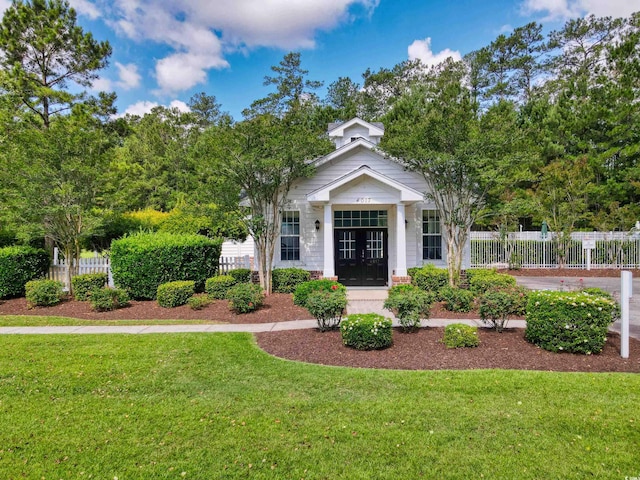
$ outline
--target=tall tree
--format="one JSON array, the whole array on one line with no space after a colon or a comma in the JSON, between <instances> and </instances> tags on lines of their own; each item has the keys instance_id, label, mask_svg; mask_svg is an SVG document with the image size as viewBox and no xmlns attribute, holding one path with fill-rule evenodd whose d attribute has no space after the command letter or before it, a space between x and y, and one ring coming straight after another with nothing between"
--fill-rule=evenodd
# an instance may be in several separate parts
<instances>
[{"instance_id":1,"label":"tall tree","mask_svg":"<svg viewBox=\"0 0 640 480\"><path fill-rule=\"evenodd\" d=\"M84 97L84 93L72 93L73 84L88 88L97 77L97 71L106 67L111 48L108 42L97 42L90 33L86 33L76 23L76 13L66 0L15 0L5 12L0 27L0 68L8 73L3 79L1 88L19 97L24 108L38 116L46 129L50 126L52 116L64 112L69 112L72 105Z\"/></svg>"},{"instance_id":2,"label":"tall tree","mask_svg":"<svg viewBox=\"0 0 640 480\"><path fill-rule=\"evenodd\" d=\"M466 84L467 69L463 63L449 60L432 70L430 81L401 98L385 119L386 131L382 147L391 154L404 159L408 167L422 174L427 184L426 198L432 200L440 214L447 250L447 262L450 285L458 284L463 256L463 251L468 239L470 229L482 213L486 202L489 189L496 181L495 172L499 170L500 161L506 163L510 150L511 137L507 133L508 128L497 128L496 122L483 125L476 109L476 105Z\"/></svg>"},{"instance_id":3,"label":"tall tree","mask_svg":"<svg viewBox=\"0 0 640 480\"><path fill-rule=\"evenodd\" d=\"M67 281L74 275L83 241L96 231L101 221L97 209L103 201L102 193L103 177L107 166L112 143L103 126L84 109L76 107L73 114L59 117L52 121L48 129L31 128L25 121L15 125L11 138L0 150L0 203L6 208L5 217L10 219L22 237L26 239L43 237L61 249L70 267L67 273Z\"/></svg>"}]
</instances>

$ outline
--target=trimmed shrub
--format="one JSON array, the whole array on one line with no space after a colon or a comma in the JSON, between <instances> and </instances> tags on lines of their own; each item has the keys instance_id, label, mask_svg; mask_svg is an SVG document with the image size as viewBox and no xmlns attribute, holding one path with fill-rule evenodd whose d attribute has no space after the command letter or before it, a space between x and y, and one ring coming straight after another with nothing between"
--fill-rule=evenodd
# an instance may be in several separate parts
<instances>
[{"instance_id":1,"label":"trimmed shrub","mask_svg":"<svg viewBox=\"0 0 640 480\"><path fill-rule=\"evenodd\" d=\"M511 314L524 316L526 313L526 308L528 301L528 297L531 290L523 286L513 286L500 289L500 291L506 292L512 296L513 306Z\"/></svg>"},{"instance_id":2,"label":"trimmed shrub","mask_svg":"<svg viewBox=\"0 0 640 480\"><path fill-rule=\"evenodd\" d=\"M111 249L111 265L114 282L129 293L133 299L156 299L158 285L169 282L191 280L195 282L195 291L203 292L206 279L214 276L217 272L222 240L212 239L199 235L181 235L165 233L142 233L113 241Z\"/></svg>"},{"instance_id":3,"label":"trimmed shrub","mask_svg":"<svg viewBox=\"0 0 640 480\"><path fill-rule=\"evenodd\" d=\"M129 305L129 297L125 289L104 287L103 288L95 289L90 292L90 297L89 299L92 309L99 312L110 311Z\"/></svg>"},{"instance_id":4,"label":"trimmed shrub","mask_svg":"<svg viewBox=\"0 0 640 480\"><path fill-rule=\"evenodd\" d=\"M90 295L93 290L101 289L107 284L108 276L106 273L96 273L92 274L83 274L74 276L71 281L74 298L79 301L86 301L90 299Z\"/></svg>"},{"instance_id":5,"label":"trimmed shrub","mask_svg":"<svg viewBox=\"0 0 640 480\"><path fill-rule=\"evenodd\" d=\"M60 303L64 295L62 282L51 280L31 280L26 283L25 288L26 299L29 308L32 308L36 306L51 306Z\"/></svg>"},{"instance_id":6,"label":"trimmed shrub","mask_svg":"<svg viewBox=\"0 0 640 480\"><path fill-rule=\"evenodd\" d=\"M336 281L325 279L321 279L317 280L313 280L302 283L296 287L293 296L293 303L296 305L301 306L306 308L307 299L310 293L314 291L325 291L329 292L338 290L342 291L346 294L346 287Z\"/></svg>"},{"instance_id":7,"label":"trimmed shrub","mask_svg":"<svg viewBox=\"0 0 640 480\"><path fill-rule=\"evenodd\" d=\"M479 297L479 311L482 322L499 332L502 332L506 325L508 320L508 316L514 314L518 307L519 298L512 292L505 290L490 290Z\"/></svg>"},{"instance_id":8,"label":"trimmed shrub","mask_svg":"<svg viewBox=\"0 0 640 480\"><path fill-rule=\"evenodd\" d=\"M257 309L263 304L264 298L264 293L259 285L243 283L234 285L227 293L227 297L229 300L229 306L232 311L241 314L248 313Z\"/></svg>"},{"instance_id":9,"label":"trimmed shrub","mask_svg":"<svg viewBox=\"0 0 640 480\"><path fill-rule=\"evenodd\" d=\"M433 292L438 295L437 299L439 299L439 293L440 289L448 284L448 271L444 268L438 268L431 264L428 264L420 268L411 268L411 283L423 290Z\"/></svg>"},{"instance_id":10,"label":"trimmed shrub","mask_svg":"<svg viewBox=\"0 0 640 480\"><path fill-rule=\"evenodd\" d=\"M215 299L225 299L229 289L234 286L237 282L233 276L227 275L221 275L207 279L205 285L205 292Z\"/></svg>"},{"instance_id":11,"label":"trimmed shrub","mask_svg":"<svg viewBox=\"0 0 640 480\"><path fill-rule=\"evenodd\" d=\"M419 327L421 319L428 319L430 314L430 309L435 299L435 293L424 291L413 285L397 285L389 289L388 296L384 303L383 307L388 310L394 313L405 331Z\"/></svg>"},{"instance_id":12,"label":"trimmed shrub","mask_svg":"<svg viewBox=\"0 0 640 480\"><path fill-rule=\"evenodd\" d=\"M236 283L251 283L252 279L250 278L252 273L250 269L244 268L240 268L236 269L228 270L227 274L235 279Z\"/></svg>"},{"instance_id":13,"label":"trimmed shrub","mask_svg":"<svg viewBox=\"0 0 640 480\"><path fill-rule=\"evenodd\" d=\"M50 258L46 251L26 246L13 246L9 247L0 248L0 299L5 298L11 298L25 296L25 285L28 281L44 277L47 274L50 262Z\"/></svg>"},{"instance_id":14,"label":"trimmed shrub","mask_svg":"<svg viewBox=\"0 0 640 480\"><path fill-rule=\"evenodd\" d=\"M479 344L478 330L476 326L474 326L458 323L450 324L445 327L443 341L447 348L477 347Z\"/></svg>"},{"instance_id":15,"label":"trimmed shrub","mask_svg":"<svg viewBox=\"0 0 640 480\"><path fill-rule=\"evenodd\" d=\"M386 348L392 345L392 320L377 314L371 313L369 314L358 314L350 315L343 320L340 329L343 342L344 345L360 350L369 350Z\"/></svg>"},{"instance_id":16,"label":"trimmed shrub","mask_svg":"<svg viewBox=\"0 0 640 480\"><path fill-rule=\"evenodd\" d=\"M282 268L272 270L272 287L274 292L281 293L293 293L298 285L299 285L310 280L310 272L306 270L298 268Z\"/></svg>"},{"instance_id":17,"label":"trimmed shrub","mask_svg":"<svg viewBox=\"0 0 640 480\"><path fill-rule=\"evenodd\" d=\"M474 294L479 295L490 290L507 288L516 286L516 278L510 275L498 273L495 269L475 269L471 270L467 270L467 276L469 284L469 288Z\"/></svg>"},{"instance_id":18,"label":"trimmed shrub","mask_svg":"<svg viewBox=\"0 0 640 480\"><path fill-rule=\"evenodd\" d=\"M527 323L525 331L525 339L547 350L555 352L562 351L567 352L589 354L601 352L605 344L608 327L617 318L618 310L616 302L606 296L593 295L583 292L534 291L530 293L527 308Z\"/></svg>"},{"instance_id":19,"label":"trimmed shrub","mask_svg":"<svg viewBox=\"0 0 640 480\"><path fill-rule=\"evenodd\" d=\"M206 295L192 295L187 301L187 305L193 310L201 310L207 306L211 304L211 299Z\"/></svg>"},{"instance_id":20,"label":"trimmed shrub","mask_svg":"<svg viewBox=\"0 0 640 480\"><path fill-rule=\"evenodd\" d=\"M343 312L347 305L346 291L337 289L328 291L320 290L313 291L307 296L305 307L317 321L320 331L324 331L337 328L340 324Z\"/></svg>"},{"instance_id":21,"label":"trimmed shrub","mask_svg":"<svg viewBox=\"0 0 640 480\"><path fill-rule=\"evenodd\" d=\"M474 294L470 290L446 286L440 289L440 297L444 302L445 309L452 312L468 312L472 309L474 298Z\"/></svg>"},{"instance_id":22,"label":"trimmed shrub","mask_svg":"<svg viewBox=\"0 0 640 480\"><path fill-rule=\"evenodd\" d=\"M193 296L196 282L187 280L185 281L177 281L169 282L159 285L157 291L157 302L161 307L170 308L185 305L190 297Z\"/></svg>"}]
</instances>

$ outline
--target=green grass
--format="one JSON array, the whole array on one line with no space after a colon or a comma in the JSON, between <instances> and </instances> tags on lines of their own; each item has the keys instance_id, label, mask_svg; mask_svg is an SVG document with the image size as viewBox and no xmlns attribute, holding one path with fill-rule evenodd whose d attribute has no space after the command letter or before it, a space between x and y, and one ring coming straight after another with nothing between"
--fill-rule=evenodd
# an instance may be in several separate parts
<instances>
[{"instance_id":1,"label":"green grass","mask_svg":"<svg viewBox=\"0 0 640 480\"><path fill-rule=\"evenodd\" d=\"M89 320L66 317L54 316L36 316L14 315L0 315L0 327L29 326L75 326L96 325L100 326L117 325L181 325L204 324L213 324L226 323L203 319L178 319L174 320L170 319L158 319L150 320L146 319L132 320L127 319L123 320Z\"/></svg>"},{"instance_id":2,"label":"green grass","mask_svg":"<svg viewBox=\"0 0 640 480\"><path fill-rule=\"evenodd\" d=\"M482 371L387 371L316 366L280 360L259 351L249 334L177 334L173 335L0 336L0 478L203 479L221 478L298 479L529 478L533 479L608 478L617 479L640 475L640 374L585 374L488 370Z\"/></svg>"}]
</instances>

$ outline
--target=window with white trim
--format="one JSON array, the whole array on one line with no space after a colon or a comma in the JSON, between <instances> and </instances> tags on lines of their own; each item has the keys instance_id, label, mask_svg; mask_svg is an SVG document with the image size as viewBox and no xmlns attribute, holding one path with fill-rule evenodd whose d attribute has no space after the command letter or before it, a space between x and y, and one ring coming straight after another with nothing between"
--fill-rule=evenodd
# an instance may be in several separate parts
<instances>
[{"instance_id":1,"label":"window with white trim","mask_svg":"<svg viewBox=\"0 0 640 480\"><path fill-rule=\"evenodd\" d=\"M299 211L285 211L282 213L281 234L281 260L300 260L300 230Z\"/></svg>"},{"instance_id":2,"label":"window with white trim","mask_svg":"<svg viewBox=\"0 0 640 480\"><path fill-rule=\"evenodd\" d=\"M437 210L422 210L423 249L423 260L442 260L442 239L439 215Z\"/></svg>"}]
</instances>

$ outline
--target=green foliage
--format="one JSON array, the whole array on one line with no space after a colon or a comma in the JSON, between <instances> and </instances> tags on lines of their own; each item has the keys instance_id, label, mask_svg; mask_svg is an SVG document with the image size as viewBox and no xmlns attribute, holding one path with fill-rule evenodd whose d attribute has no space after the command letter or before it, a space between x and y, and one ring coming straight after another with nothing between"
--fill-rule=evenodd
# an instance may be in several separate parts
<instances>
[{"instance_id":1,"label":"green foliage","mask_svg":"<svg viewBox=\"0 0 640 480\"><path fill-rule=\"evenodd\" d=\"M51 280L32 280L27 282L25 286L26 298L29 308L37 306L51 306L60 303L64 295L62 282Z\"/></svg>"},{"instance_id":2,"label":"green foliage","mask_svg":"<svg viewBox=\"0 0 640 480\"><path fill-rule=\"evenodd\" d=\"M233 286L227 293L227 297L229 300L229 305L231 310L237 313L242 314L251 312L261 307L264 301L264 292L260 286L256 284L244 283Z\"/></svg>"},{"instance_id":3,"label":"green foliage","mask_svg":"<svg viewBox=\"0 0 640 480\"><path fill-rule=\"evenodd\" d=\"M272 270L272 277L273 291L280 293L293 293L298 285L299 285L310 280L310 272L306 270L298 268L282 268Z\"/></svg>"},{"instance_id":4,"label":"green foliage","mask_svg":"<svg viewBox=\"0 0 640 480\"><path fill-rule=\"evenodd\" d=\"M599 353L604 346L609 325L617 319L618 311L617 304L608 296L593 295L583 292L534 291L530 294L527 308L525 338L544 349L556 352L560 351L586 354Z\"/></svg>"},{"instance_id":5,"label":"green foliage","mask_svg":"<svg viewBox=\"0 0 640 480\"><path fill-rule=\"evenodd\" d=\"M236 283L251 283L251 277L252 273L250 269L246 268L239 268L233 269L228 271L227 274L235 279Z\"/></svg>"},{"instance_id":6,"label":"green foliage","mask_svg":"<svg viewBox=\"0 0 640 480\"><path fill-rule=\"evenodd\" d=\"M46 251L24 246L7 247L0 248L0 299L6 298L19 297L25 295L25 285L28 281L39 278L44 277L47 273L49 267L50 259Z\"/></svg>"},{"instance_id":7,"label":"green foliage","mask_svg":"<svg viewBox=\"0 0 640 480\"><path fill-rule=\"evenodd\" d=\"M157 291L157 302L161 307L172 308L186 304L189 298L193 296L195 288L195 282L187 280L185 281L176 281L164 283L158 286Z\"/></svg>"},{"instance_id":8,"label":"green foliage","mask_svg":"<svg viewBox=\"0 0 640 480\"><path fill-rule=\"evenodd\" d=\"M234 277L229 275L221 275L213 277L206 280L205 286L205 290L212 298L217 299L223 299L227 298L227 291L237 283L238 283Z\"/></svg>"},{"instance_id":9,"label":"green foliage","mask_svg":"<svg viewBox=\"0 0 640 480\"><path fill-rule=\"evenodd\" d=\"M440 289L448 284L448 273L446 269L438 268L431 264L428 264L420 268L414 268L410 269L411 281L413 285L415 285L423 290L432 292L436 294L439 300L439 293Z\"/></svg>"},{"instance_id":10,"label":"green foliage","mask_svg":"<svg viewBox=\"0 0 640 480\"><path fill-rule=\"evenodd\" d=\"M306 299L305 307L317 321L319 329L323 332L329 330L337 328L340 324L343 312L347 305L346 291L336 288L336 290L324 291L326 290L315 290L310 292Z\"/></svg>"},{"instance_id":11,"label":"green foliage","mask_svg":"<svg viewBox=\"0 0 640 480\"><path fill-rule=\"evenodd\" d=\"M389 289L388 296L383 305L385 309L392 311L397 318L404 329L409 330L419 327L421 319L428 319L430 314L430 309L435 299L435 293L428 291L424 291L413 285L397 285Z\"/></svg>"},{"instance_id":12,"label":"green foliage","mask_svg":"<svg viewBox=\"0 0 640 480\"><path fill-rule=\"evenodd\" d=\"M474 298L474 293L469 290L455 287L445 286L440 291L440 298L445 302L444 305L448 311L457 312L468 312L472 309Z\"/></svg>"},{"instance_id":13,"label":"green foliage","mask_svg":"<svg viewBox=\"0 0 640 480\"><path fill-rule=\"evenodd\" d=\"M187 301L187 305L193 310L201 310L207 306L211 304L211 299L206 295L199 294L201 295L194 295L190 297Z\"/></svg>"},{"instance_id":14,"label":"green foliage","mask_svg":"<svg viewBox=\"0 0 640 480\"><path fill-rule=\"evenodd\" d=\"M482 321L499 332L502 332L506 325L509 315L514 314L520 299L519 295L503 290L490 290L479 297L479 312Z\"/></svg>"},{"instance_id":15,"label":"green foliage","mask_svg":"<svg viewBox=\"0 0 640 480\"><path fill-rule=\"evenodd\" d=\"M344 292L346 296L346 287L336 281L325 279L320 279L316 280L312 280L299 284L295 289L293 296L293 301L295 305L301 306L306 308L307 297L314 291L325 291L329 292L338 290Z\"/></svg>"},{"instance_id":16,"label":"green foliage","mask_svg":"<svg viewBox=\"0 0 640 480\"><path fill-rule=\"evenodd\" d=\"M368 314L360 314L350 315L342 321L340 328L343 344L358 350L370 350L387 348L392 345L392 320L377 314L372 313Z\"/></svg>"},{"instance_id":17,"label":"green foliage","mask_svg":"<svg viewBox=\"0 0 640 480\"><path fill-rule=\"evenodd\" d=\"M445 327L443 341L447 348L477 347L479 344L478 330L476 326L474 326L458 323L450 324Z\"/></svg>"},{"instance_id":18,"label":"green foliage","mask_svg":"<svg viewBox=\"0 0 640 480\"><path fill-rule=\"evenodd\" d=\"M94 289L90 292L89 299L92 309L99 312L111 311L120 308L127 306L129 303L129 296L125 290L118 288L101 287L103 288Z\"/></svg>"},{"instance_id":19,"label":"green foliage","mask_svg":"<svg viewBox=\"0 0 640 480\"><path fill-rule=\"evenodd\" d=\"M467 271L467 275L469 284L469 289L476 295L492 290L515 286L516 282L515 278L511 275L498 273L493 269L473 269Z\"/></svg>"},{"instance_id":20,"label":"green foliage","mask_svg":"<svg viewBox=\"0 0 640 480\"><path fill-rule=\"evenodd\" d=\"M93 274L85 274L77 275L72 278L72 290L75 299L79 301L86 301L90 299L91 293L94 290L103 288L107 284L108 276L106 273L95 273Z\"/></svg>"},{"instance_id":21,"label":"green foliage","mask_svg":"<svg viewBox=\"0 0 640 480\"><path fill-rule=\"evenodd\" d=\"M215 240L199 235L177 235L165 233L141 233L113 241L111 251L111 265L114 282L120 287L125 289L134 299L155 299L158 286L163 283L180 280L194 280L196 291L203 291L206 279L214 276L217 272L221 247L221 240Z\"/></svg>"}]
</instances>

